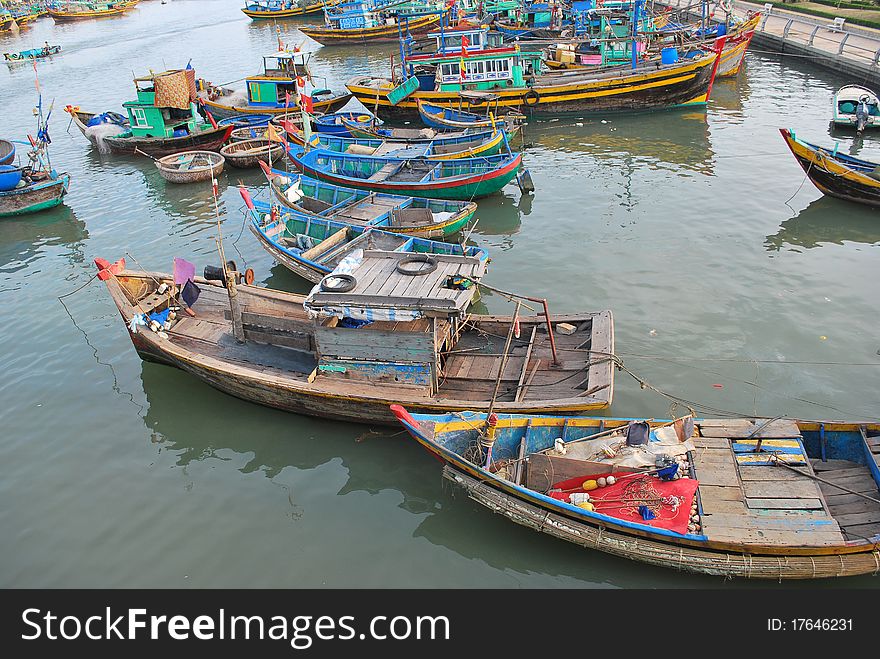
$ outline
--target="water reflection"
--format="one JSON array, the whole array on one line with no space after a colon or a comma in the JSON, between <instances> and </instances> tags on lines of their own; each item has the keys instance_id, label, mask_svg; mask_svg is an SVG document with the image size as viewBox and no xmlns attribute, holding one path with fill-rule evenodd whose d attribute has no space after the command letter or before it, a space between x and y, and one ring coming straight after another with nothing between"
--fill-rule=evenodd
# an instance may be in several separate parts
<instances>
[{"instance_id":1,"label":"water reflection","mask_svg":"<svg viewBox=\"0 0 880 659\"><path fill-rule=\"evenodd\" d=\"M846 241L871 245L880 243L880 224L877 219L877 210L868 207L824 196L811 203L792 218L783 221L778 232L766 238L765 245L767 251L780 251L785 248L792 249L801 248L810 249L829 244L843 245Z\"/></svg>"},{"instance_id":2,"label":"water reflection","mask_svg":"<svg viewBox=\"0 0 880 659\"><path fill-rule=\"evenodd\" d=\"M646 167L653 169L687 170L708 175L714 174L714 159L706 112L659 112L627 116L621 115L599 120L586 118L569 121L541 121L529 123L526 128L526 140L550 149L588 154L601 162L624 165L627 169Z\"/></svg>"},{"instance_id":3,"label":"water reflection","mask_svg":"<svg viewBox=\"0 0 880 659\"><path fill-rule=\"evenodd\" d=\"M0 271L14 272L26 267L33 260L41 257L46 248L61 245L68 246L72 249L65 257L69 263L78 265L84 262L82 247L89 234L85 222L79 220L73 210L65 204L40 213L3 220L0 224Z\"/></svg>"},{"instance_id":4,"label":"water reflection","mask_svg":"<svg viewBox=\"0 0 880 659\"><path fill-rule=\"evenodd\" d=\"M715 80L713 86L709 103L710 110L716 115L720 113L727 121L727 123L740 124L744 121L744 106L750 100L751 92L751 77L745 62L738 76L731 78L720 78Z\"/></svg>"}]
</instances>

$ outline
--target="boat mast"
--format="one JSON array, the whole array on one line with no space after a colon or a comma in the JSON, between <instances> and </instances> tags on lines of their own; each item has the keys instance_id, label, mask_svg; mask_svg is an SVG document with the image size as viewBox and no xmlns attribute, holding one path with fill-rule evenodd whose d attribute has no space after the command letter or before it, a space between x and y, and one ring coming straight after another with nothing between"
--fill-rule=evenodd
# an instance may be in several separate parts
<instances>
[{"instance_id":1,"label":"boat mast","mask_svg":"<svg viewBox=\"0 0 880 659\"><path fill-rule=\"evenodd\" d=\"M632 26L633 24L632 33L632 41L631 45L632 57L632 69L636 69L638 64L638 50L637 46L638 26L639 17L642 0L635 0L633 7Z\"/></svg>"}]
</instances>

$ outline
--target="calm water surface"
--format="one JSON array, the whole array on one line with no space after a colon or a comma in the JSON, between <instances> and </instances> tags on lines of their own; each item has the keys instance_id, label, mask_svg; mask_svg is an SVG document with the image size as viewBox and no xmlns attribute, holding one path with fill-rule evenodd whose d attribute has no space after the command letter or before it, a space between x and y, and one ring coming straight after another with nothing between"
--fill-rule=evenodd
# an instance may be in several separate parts
<instances>
[{"instance_id":1,"label":"calm water surface","mask_svg":"<svg viewBox=\"0 0 880 659\"><path fill-rule=\"evenodd\" d=\"M277 42L273 26L249 22L233 0L145 2L124 17L57 25L43 18L18 37L0 36L4 52L58 42L65 53L38 67L45 104L54 99L52 160L74 178L66 205L55 211L0 223L0 466L0 586L120 587L477 586L516 587L753 586L655 569L571 546L513 525L443 488L438 465L396 431L327 422L258 407L221 394L179 371L139 361L104 287L93 284L66 299L71 317L56 298L87 282L96 256L168 271L173 256L187 256L201 267L215 262L213 210L208 186L168 186L147 159L99 156L67 121L66 103L97 111L115 109L133 95L132 75L192 63L198 74L219 83L252 74ZM539 191L524 199L514 185L480 205L473 241L490 249L494 260L486 282L549 298L555 311L613 309L618 350L630 368L658 387L711 408L739 413L870 420L880 416L879 218L869 209L821 197L792 159L777 131L791 125L803 137L880 160L880 137L868 136L862 145L828 133L831 93L846 80L796 60L752 52L738 80L718 82L706 112L671 112L624 117L577 117L528 124L524 136L526 161ZM256 174L231 170L220 181L227 254L254 268L262 284L302 292L305 285L270 259L243 228L237 180L258 187ZM383 72L393 48L318 48L289 22L282 25L285 40L316 51L312 69L335 88L356 72ZM34 70L25 65L0 70L0 136L20 139L33 128ZM621 373L611 415L667 416L669 403ZM508 311L504 301L489 297L491 311ZM845 582L876 588L876 578Z\"/></svg>"}]
</instances>

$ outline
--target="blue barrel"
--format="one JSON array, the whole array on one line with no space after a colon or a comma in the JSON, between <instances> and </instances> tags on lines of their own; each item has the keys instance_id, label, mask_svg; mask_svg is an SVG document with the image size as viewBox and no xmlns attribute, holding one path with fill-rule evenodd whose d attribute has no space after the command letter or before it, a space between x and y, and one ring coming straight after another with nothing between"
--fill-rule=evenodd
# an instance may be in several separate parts
<instances>
[{"instance_id":1,"label":"blue barrel","mask_svg":"<svg viewBox=\"0 0 880 659\"><path fill-rule=\"evenodd\" d=\"M12 165L0 165L0 192L4 192L14 190L18 185L22 177L22 170Z\"/></svg>"},{"instance_id":2,"label":"blue barrel","mask_svg":"<svg viewBox=\"0 0 880 659\"><path fill-rule=\"evenodd\" d=\"M666 47L661 50L661 64L674 64L678 62L679 58L677 48L673 47Z\"/></svg>"}]
</instances>

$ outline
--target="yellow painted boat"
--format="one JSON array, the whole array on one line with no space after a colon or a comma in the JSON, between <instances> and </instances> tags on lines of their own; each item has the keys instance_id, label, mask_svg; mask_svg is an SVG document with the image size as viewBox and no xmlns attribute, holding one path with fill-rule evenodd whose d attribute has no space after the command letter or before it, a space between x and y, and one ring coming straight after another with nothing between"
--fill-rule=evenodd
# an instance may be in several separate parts
<instances>
[{"instance_id":1,"label":"yellow painted boat","mask_svg":"<svg viewBox=\"0 0 880 659\"><path fill-rule=\"evenodd\" d=\"M395 17L393 25L381 25L376 27L343 29L325 26L305 26L299 29L304 34L323 45L340 44L349 44L367 42L397 42L399 33L398 21ZM413 18L407 22L409 34L420 34L430 31L440 20L441 16L437 14Z\"/></svg>"},{"instance_id":2,"label":"yellow painted boat","mask_svg":"<svg viewBox=\"0 0 880 659\"><path fill-rule=\"evenodd\" d=\"M550 72L537 76L533 84L527 87L511 86L491 89L493 97L492 105L538 114L548 114L590 111L601 112L635 110L645 110L706 104L715 75L718 58L716 52L670 65L643 65L636 69L619 69L614 72L585 70ZM422 100L432 104L457 108L461 99L459 91L416 91L395 105L388 99L395 86L390 80L371 76L356 76L345 85L364 106L381 118L410 118L418 116L418 101Z\"/></svg>"},{"instance_id":3,"label":"yellow painted boat","mask_svg":"<svg viewBox=\"0 0 880 659\"><path fill-rule=\"evenodd\" d=\"M92 5L92 7L103 7L101 8L89 8L89 4L79 3L71 3L55 7L51 7L47 9L48 14L56 21L76 20L118 15L123 13L134 6L137 2L128 2L124 3L101 5Z\"/></svg>"},{"instance_id":4,"label":"yellow painted boat","mask_svg":"<svg viewBox=\"0 0 880 659\"><path fill-rule=\"evenodd\" d=\"M802 141L790 129L780 129L781 134L801 167L814 185L824 194L849 201L876 207L880 207L880 163L866 161L826 148Z\"/></svg>"},{"instance_id":5,"label":"yellow painted boat","mask_svg":"<svg viewBox=\"0 0 880 659\"><path fill-rule=\"evenodd\" d=\"M256 2L248 3L241 11L253 20L262 20L297 17L321 13L325 7L337 4L340 0L334 0L315 2L301 6L294 2L288 0L287 2Z\"/></svg>"}]
</instances>

